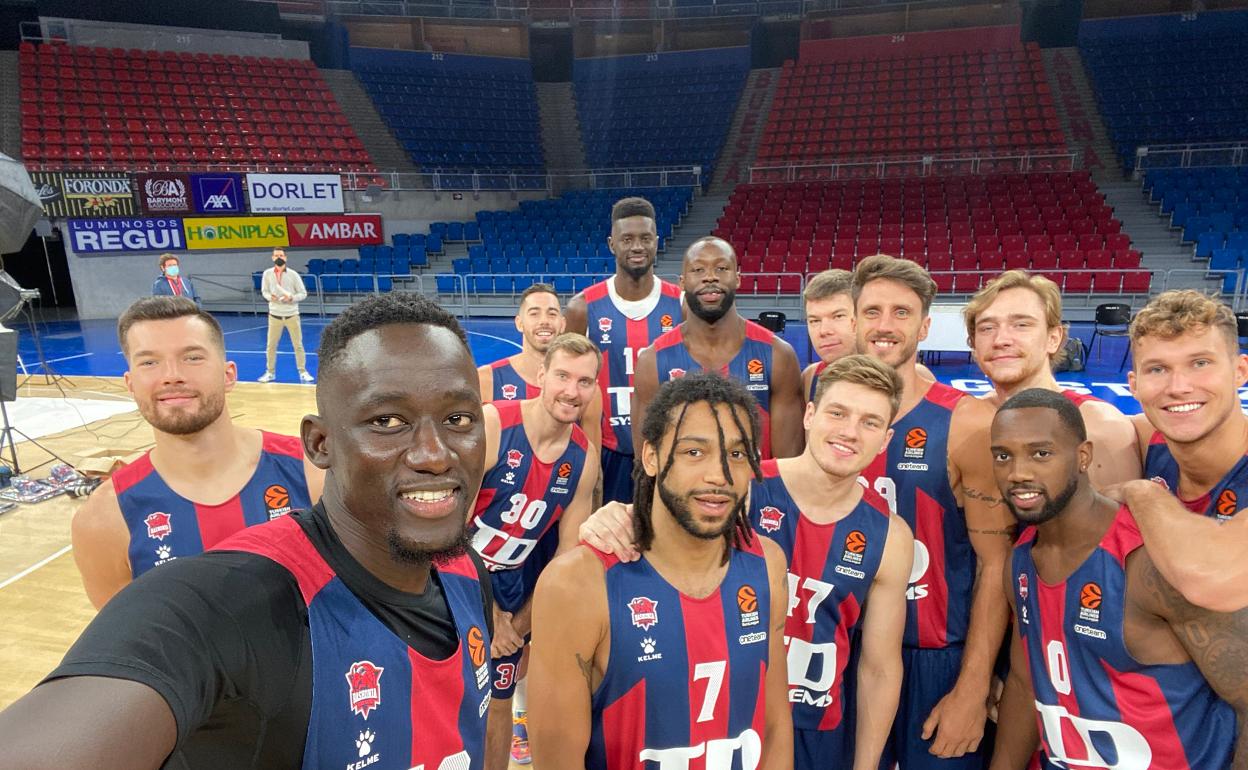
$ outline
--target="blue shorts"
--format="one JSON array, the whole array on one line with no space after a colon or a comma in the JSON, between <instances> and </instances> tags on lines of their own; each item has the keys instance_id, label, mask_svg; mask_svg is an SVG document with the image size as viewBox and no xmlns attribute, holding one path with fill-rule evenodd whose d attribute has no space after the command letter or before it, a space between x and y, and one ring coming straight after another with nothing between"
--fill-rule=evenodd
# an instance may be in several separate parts
<instances>
[{"instance_id":1,"label":"blue shorts","mask_svg":"<svg viewBox=\"0 0 1248 770\"><path fill-rule=\"evenodd\" d=\"M603 503L612 502L631 503L633 499L633 491L634 487L633 476L634 456L630 454L623 454L604 448L601 453L601 470L603 481Z\"/></svg>"},{"instance_id":2,"label":"blue shorts","mask_svg":"<svg viewBox=\"0 0 1248 770\"><path fill-rule=\"evenodd\" d=\"M847 740L846 725L843 720L836 730L814 730L794 729L794 770L832 770L851 767L854 759L853 754L852 741Z\"/></svg>"},{"instance_id":3,"label":"blue shorts","mask_svg":"<svg viewBox=\"0 0 1248 770\"><path fill-rule=\"evenodd\" d=\"M960 671L963 648L959 645L940 649L902 648L904 671L898 711L890 737L885 746L880 767L891 770L896 762L902 770L982 770L987 764L985 757L989 741L987 735L976 751L958 758L942 759L929 753L931 741L922 739L923 726L933 708L953 687Z\"/></svg>"},{"instance_id":4,"label":"blue shorts","mask_svg":"<svg viewBox=\"0 0 1248 770\"><path fill-rule=\"evenodd\" d=\"M524 646L513 654L492 660L492 698L496 700L508 700L512 698L517 682L521 659L531 637L526 636Z\"/></svg>"}]
</instances>

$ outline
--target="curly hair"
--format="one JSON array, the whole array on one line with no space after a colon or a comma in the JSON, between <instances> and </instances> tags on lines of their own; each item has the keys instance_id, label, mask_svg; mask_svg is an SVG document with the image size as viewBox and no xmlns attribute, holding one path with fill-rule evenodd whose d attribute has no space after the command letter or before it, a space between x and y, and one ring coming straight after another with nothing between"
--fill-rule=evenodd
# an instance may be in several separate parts
<instances>
[{"instance_id":1,"label":"curly hair","mask_svg":"<svg viewBox=\"0 0 1248 770\"><path fill-rule=\"evenodd\" d=\"M723 474L731 484L732 476L728 463L726 442L723 425L714 407L721 404L728 406L734 424L745 440L746 450L754 480L761 480L762 476L758 449L760 444L760 424L757 402L741 383L713 373L698 373L671 380L663 384L647 408L642 428L642 441L655 447L656 454L669 430L678 435L690 406L697 403L707 403L715 414ZM634 469L634 525L638 549L643 552L649 550L653 543L654 533L652 507L658 488L672 467L676 455L673 450L666 458L659 458L660 467L656 476L647 475L643 463L637 462ZM726 543L724 558L726 563L731 547L741 548L752 542L753 532L749 517L748 497L743 497L734 512L735 524L725 535ZM748 425L741 421L741 412L747 415Z\"/></svg>"}]
</instances>

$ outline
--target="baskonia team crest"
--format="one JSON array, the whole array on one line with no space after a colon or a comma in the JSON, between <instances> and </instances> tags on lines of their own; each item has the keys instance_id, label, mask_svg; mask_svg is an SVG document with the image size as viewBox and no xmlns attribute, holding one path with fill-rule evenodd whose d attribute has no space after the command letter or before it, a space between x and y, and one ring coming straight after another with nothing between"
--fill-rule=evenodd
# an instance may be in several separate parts
<instances>
[{"instance_id":1,"label":"baskonia team crest","mask_svg":"<svg viewBox=\"0 0 1248 770\"><path fill-rule=\"evenodd\" d=\"M612 319L607 317L600 317L598 320L598 328L601 333L600 343L605 344L610 343L610 332L613 326Z\"/></svg>"},{"instance_id":2,"label":"baskonia team crest","mask_svg":"<svg viewBox=\"0 0 1248 770\"><path fill-rule=\"evenodd\" d=\"M627 605L631 612L633 625L647 631L657 623L657 602L647 597L635 597Z\"/></svg>"},{"instance_id":3,"label":"baskonia team crest","mask_svg":"<svg viewBox=\"0 0 1248 770\"><path fill-rule=\"evenodd\" d=\"M154 512L146 516L144 520L147 527L148 537L161 540L170 535L172 530L170 521L171 517L170 514L163 512Z\"/></svg>"},{"instance_id":4,"label":"baskonia team crest","mask_svg":"<svg viewBox=\"0 0 1248 770\"><path fill-rule=\"evenodd\" d=\"M775 532L780 529L784 515L784 512L772 506L767 506L760 510L760 527L768 532Z\"/></svg>"},{"instance_id":5,"label":"baskonia team crest","mask_svg":"<svg viewBox=\"0 0 1248 770\"><path fill-rule=\"evenodd\" d=\"M523 453L516 449L512 449L507 451L506 463L509 467L514 469L519 468L523 460Z\"/></svg>"},{"instance_id":6,"label":"baskonia team crest","mask_svg":"<svg viewBox=\"0 0 1248 770\"><path fill-rule=\"evenodd\" d=\"M686 374L686 370L682 368L671 368L668 373L669 379L675 379L684 377Z\"/></svg>"},{"instance_id":7,"label":"baskonia team crest","mask_svg":"<svg viewBox=\"0 0 1248 770\"><path fill-rule=\"evenodd\" d=\"M1028 581L1027 575L1021 572L1018 576L1018 593L1021 599L1026 600L1029 594Z\"/></svg>"},{"instance_id":8,"label":"baskonia team crest","mask_svg":"<svg viewBox=\"0 0 1248 770\"><path fill-rule=\"evenodd\" d=\"M501 388L503 398L509 400L513 400L517 398L518 394L518 389L516 385L508 383L510 384L504 384Z\"/></svg>"},{"instance_id":9,"label":"baskonia team crest","mask_svg":"<svg viewBox=\"0 0 1248 770\"><path fill-rule=\"evenodd\" d=\"M353 662L345 676L349 686L349 703L352 711L367 720L371 711L379 707L381 698L379 681L384 669L375 665L370 661Z\"/></svg>"}]
</instances>

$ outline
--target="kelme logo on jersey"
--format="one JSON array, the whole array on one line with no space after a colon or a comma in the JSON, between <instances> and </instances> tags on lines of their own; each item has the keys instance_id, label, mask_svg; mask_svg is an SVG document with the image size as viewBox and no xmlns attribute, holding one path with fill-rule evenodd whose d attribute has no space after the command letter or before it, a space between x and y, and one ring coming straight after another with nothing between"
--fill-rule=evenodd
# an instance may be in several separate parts
<instances>
[{"instance_id":1,"label":"kelme logo on jersey","mask_svg":"<svg viewBox=\"0 0 1248 770\"><path fill-rule=\"evenodd\" d=\"M512 449L507 451L506 460L506 464L513 469L519 468L523 460L523 453L516 449Z\"/></svg>"},{"instance_id":2,"label":"kelme logo on jersey","mask_svg":"<svg viewBox=\"0 0 1248 770\"><path fill-rule=\"evenodd\" d=\"M170 535L172 531L170 519L170 514L163 512L153 512L144 519L149 537L154 539L161 540Z\"/></svg>"},{"instance_id":3,"label":"kelme logo on jersey","mask_svg":"<svg viewBox=\"0 0 1248 770\"><path fill-rule=\"evenodd\" d=\"M627 605L632 615L632 622L634 626L646 631L657 624L657 602L647 597L634 597Z\"/></svg>"},{"instance_id":4,"label":"kelme logo on jersey","mask_svg":"<svg viewBox=\"0 0 1248 770\"><path fill-rule=\"evenodd\" d=\"M556 472L556 476L555 483L558 485L567 485L572 474L572 467L570 463L565 462L560 464Z\"/></svg>"},{"instance_id":5,"label":"kelme logo on jersey","mask_svg":"<svg viewBox=\"0 0 1248 770\"><path fill-rule=\"evenodd\" d=\"M513 400L517 398L518 394L518 387L514 384L504 384L501 388L501 392L504 399L509 400Z\"/></svg>"},{"instance_id":6,"label":"kelme logo on jersey","mask_svg":"<svg viewBox=\"0 0 1248 770\"><path fill-rule=\"evenodd\" d=\"M674 327L673 317L669 314L665 314L660 317L660 323L661 331L665 333L672 330Z\"/></svg>"},{"instance_id":7,"label":"kelme logo on jersey","mask_svg":"<svg viewBox=\"0 0 1248 770\"><path fill-rule=\"evenodd\" d=\"M919 459L924 457L928 435L926 429L919 427L915 427L908 431L904 438L905 447L903 453L906 458Z\"/></svg>"},{"instance_id":8,"label":"kelme logo on jersey","mask_svg":"<svg viewBox=\"0 0 1248 770\"><path fill-rule=\"evenodd\" d=\"M757 593L754 588L748 584L739 587L737 594L737 602L740 613L741 627L749 627L759 624L758 601Z\"/></svg>"},{"instance_id":9,"label":"kelme logo on jersey","mask_svg":"<svg viewBox=\"0 0 1248 770\"><path fill-rule=\"evenodd\" d=\"M780 529L785 513L772 506L766 506L760 510L760 527L767 532L775 532Z\"/></svg>"},{"instance_id":10,"label":"kelme logo on jersey","mask_svg":"<svg viewBox=\"0 0 1248 770\"><path fill-rule=\"evenodd\" d=\"M1231 489L1224 489L1218 497L1216 507L1216 512L1219 517L1228 518L1234 517L1238 510L1237 493Z\"/></svg>"},{"instance_id":11,"label":"kelme logo on jersey","mask_svg":"<svg viewBox=\"0 0 1248 770\"><path fill-rule=\"evenodd\" d=\"M1102 590L1100 585L1094 582L1088 582L1080 589L1080 604L1079 615L1080 619L1090 622L1099 622L1102 599Z\"/></svg>"},{"instance_id":12,"label":"kelme logo on jersey","mask_svg":"<svg viewBox=\"0 0 1248 770\"><path fill-rule=\"evenodd\" d=\"M269 519L271 520L287 514L291 511L289 492L285 486L278 484L272 484L264 491L264 500Z\"/></svg>"},{"instance_id":13,"label":"kelme logo on jersey","mask_svg":"<svg viewBox=\"0 0 1248 770\"><path fill-rule=\"evenodd\" d=\"M684 377L686 374L686 370L682 368L670 368L668 374L669 379L675 379Z\"/></svg>"},{"instance_id":14,"label":"kelme logo on jersey","mask_svg":"<svg viewBox=\"0 0 1248 770\"><path fill-rule=\"evenodd\" d=\"M858 564L862 563L867 544L867 539L864 533L859 530L853 530L846 536L842 560L849 563Z\"/></svg>"},{"instance_id":15,"label":"kelme logo on jersey","mask_svg":"<svg viewBox=\"0 0 1248 770\"><path fill-rule=\"evenodd\" d=\"M466 637L466 647L473 667L478 689L484 689L490 682L490 672L488 650L484 639L484 635L480 627L474 625L469 628Z\"/></svg>"},{"instance_id":16,"label":"kelme logo on jersey","mask_svg":"<svg viewBox=\"0 0 1248 770\"><path fill-rule=\"evenodd\" d=\"M760 382L764 380L766 375L764 364L760 359L754 358L747 361L747 371L750 382Z\"/></svg>"},{"instance_id":17,"label":"kelme logo on jersey","mask_svg":"<svg viewBox=\"0 0 1248 770\"><path fill-rule=\"evenodd\" d=\"M379 681L384 669L375 665L371 661L365 660L353 663L345 675L349 688L349 704L352 711L367 720L371 711L379 707L381 698Z\"/></svg>"}]
</instances>

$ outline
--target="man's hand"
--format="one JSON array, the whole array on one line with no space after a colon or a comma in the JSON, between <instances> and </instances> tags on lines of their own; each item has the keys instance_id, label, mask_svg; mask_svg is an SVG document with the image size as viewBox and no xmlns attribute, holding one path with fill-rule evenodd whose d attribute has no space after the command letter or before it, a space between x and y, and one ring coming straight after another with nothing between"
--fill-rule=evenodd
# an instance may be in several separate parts
<instances>
[{"instance_id":1,"label":"man's hand","mask_svg":"<svg viewBox=\"0 0 1248 770\"><path fill-rule=\"evenodd\" d=\"M524 644L524 638L517 633L512 624L512 613L500 610L496 605L493 612L494 620L493 636L491 642L491 657L496 659L511 655L521 650Z\"/></svg>"},{"instance_id":2,"label":"man's hand","mask_svg":"<svg viewBox=\"0 0 1248 770\"><path fill-rule=\"evenodd\" d=\"M926 740L934 738L928 753L943 758L955 758L976 750L983 737L988 711L985 695L961 691L955 686L933 709L923 726L922 738Z\"/></svg>"},{"instance_id":3,"label":"man's hand","mask_svg":"<svg viewBox=\"0 0 1248 770\"><path fill-rule=\"evenodd\" d=\"M1165 489L1160 483L1147 479L1138 479L1108 486L1099 490L1101 494L1120 503L1126 503L1129 496L1140 493L1160 492L1164 493Z\"/></svg>"},{"instance_id":4,"label":"man's hand","mask_svg":"<svg viewBox=\"0 0 1248 770\"><path fill-rule=\"evenodd\" d=\"M632 518L633 506L611 501L592 514L581 526L578 533L579 540L601 551L613 554L623 562L631 562L640 558L640 554L636 549L634 543L634 530Z\"/></svg>"}]
</instances>

